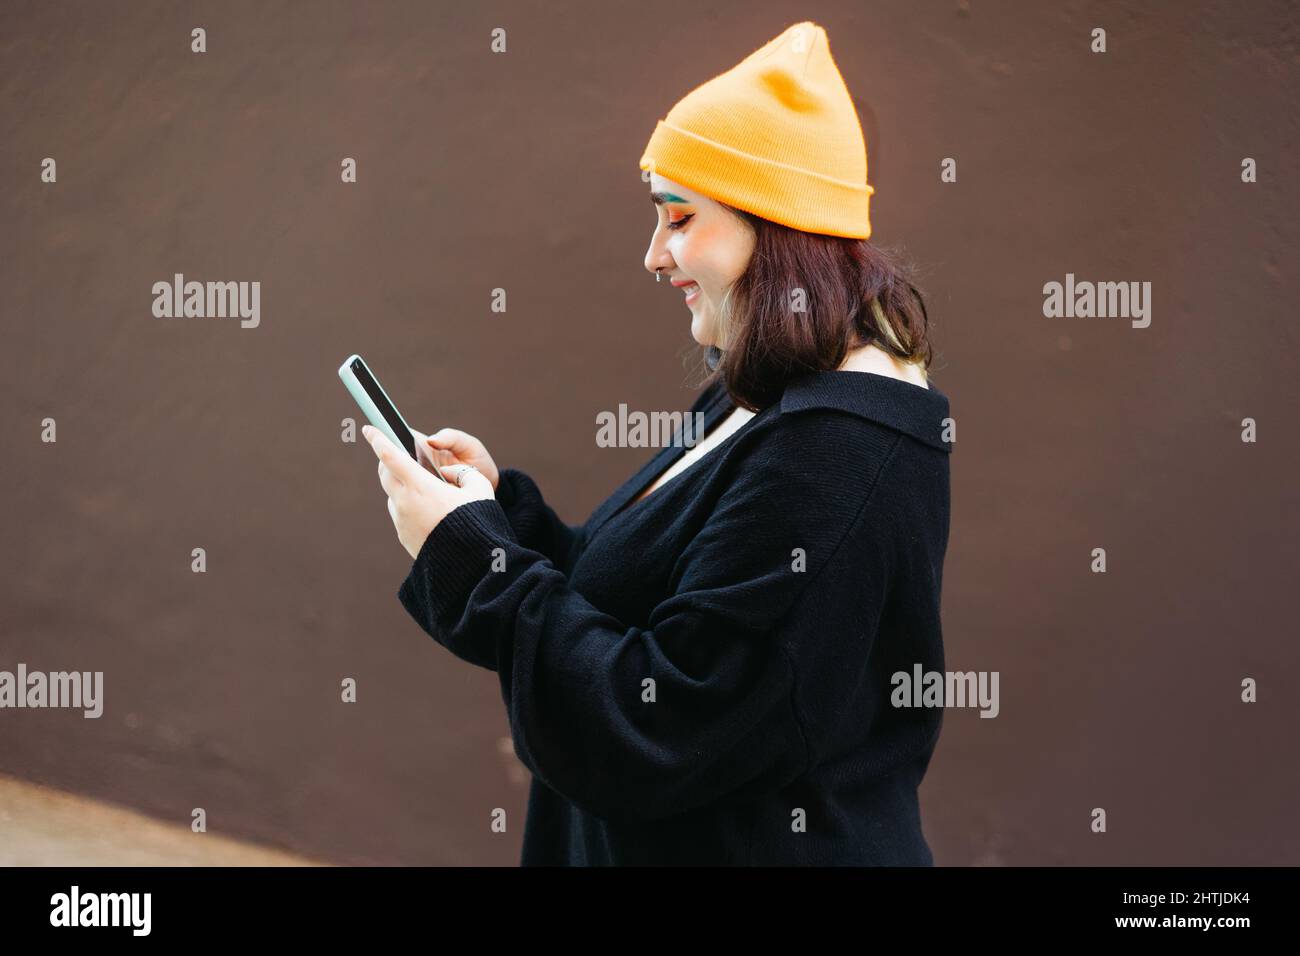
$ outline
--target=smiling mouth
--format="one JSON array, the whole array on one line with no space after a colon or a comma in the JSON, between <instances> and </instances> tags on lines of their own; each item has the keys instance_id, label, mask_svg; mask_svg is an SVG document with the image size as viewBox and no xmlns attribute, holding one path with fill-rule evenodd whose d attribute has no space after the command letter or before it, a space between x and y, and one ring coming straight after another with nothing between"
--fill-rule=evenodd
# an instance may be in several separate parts
<instances>
[{"instance_id":1,"label":"smiling mouth","mask_svg":"<svg viewBox=\"0 0 1300 956\"><path fill-rule=\"evenodd\" d=\"M685 295L685 301L689 302L697 298L700 292L700 286L693 282L680 287Z\"/></svg>"}]
</instances>

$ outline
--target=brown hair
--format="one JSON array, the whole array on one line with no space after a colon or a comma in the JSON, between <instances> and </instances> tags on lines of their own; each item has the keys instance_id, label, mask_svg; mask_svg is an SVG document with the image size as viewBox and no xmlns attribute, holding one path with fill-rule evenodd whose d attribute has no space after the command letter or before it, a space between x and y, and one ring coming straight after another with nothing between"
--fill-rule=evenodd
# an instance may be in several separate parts
<instances>
[{"instance_id":1,"label":"brown hair","mask_svg":"<svg viewBox=\"0 0 1300 956\"><path fill-rule=\"evenodd\" d=\"M928 333L928 318L922 296L910 280L912 269L899 254L874 247L869 241L798 231L723 204L726 209L748 222L755 232L755 248L746 269L727 291L720 318L720 329L725 348L709 381L721 377L735 403L756 412L779 399L789 381L808 372L838 369L853 348L871 343L902 361L917 364L925 374L933 358Z\"/></svg>"}]
</instances>

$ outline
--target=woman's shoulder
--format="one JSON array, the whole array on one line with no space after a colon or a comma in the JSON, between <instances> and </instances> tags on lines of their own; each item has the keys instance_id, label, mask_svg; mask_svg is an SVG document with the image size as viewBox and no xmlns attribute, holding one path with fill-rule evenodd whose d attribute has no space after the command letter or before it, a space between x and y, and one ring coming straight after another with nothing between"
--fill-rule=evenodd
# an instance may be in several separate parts
<instances>
[{"instance_id":1,"label":"woman's shoulder","mask_svg":"<svg viewBox=\"0 0 1300 956\"><path fill-rule=\"evenodd\" d=\"M842 494L844 488L871 486L891 461L912 458L924 469L945 461L952 448L948 398L935 387L927 388L887 376L853 371L820 371L798 377L787 384L781 397L740 426L721 450L721 480L760 489L802 486L813 496ZM700 397L699 408L711 407L714 400L735 407L721 382L715 382Z\"/></svg>"},{"instance_id":2,"label":"woman's shoulder","mask_svg":"<svg viewBox=\"0 0 1300 956\"><path fill-rule=\"evenodd\" d=\"M733 504L726 510L739 514L763 536L782 533L812 541L885 538L896 532L897 518L865 521L863 516L876 513L871 504L941 494L947 481L950 442L944 440L944 419L948 417L947 399L941 392L885 376L856 372L818 372L791 382L781 399L759 412L737 432L715 475L720 487Z\"/></svg>"},{"instance_id":3,"label":"woman's shoulder","mask_svg":"<svg viewBox=\"0 0 1300 956\"><path fill-rule=\"evenodd\" d=\"M766 420L767 428L756 427L750 431L769 434L795 428L816 429L819 423L832 430L856 421L861 432L878 431L882 428L910 437L923 446L948 454L952 449L952 421L949 397L930 381L923 385L890 375L854 369L808 372L791 380L773 405L760 411L759 417ZM706 384L690 411L707 414L718 406L735 406L720 376Z\"/></svg>"},{"instance_id":4,"label":"woman's shoulder","mask_svg":"<svg viewBox=\"0 0 1300 956\"><path fill-rule=\"evenodd\" d=\"M909 450L948 453L952 451L952 421L948 397L931 383L928 387L890 376L865 371L838 370L811 372L790 382L778 403L779 419L785 419L790 430L796 432L804 428L814 428L842 433L850 442L855 435L889 436L908 439Z\"/></svg>"},{"instance_id":5,"label":"woman's shoulder","mask_svg":"<svg viewBox=\"0 0 1300 956\"><path fill-rule=\"evenodd\" d=\"M880 374L844 370L812 372L796 378L787 385L781 397L760 412L742 428L743 440L736 443L743 455L799 455L810 461L832 465L838 460L848 458L860 465L863 454L894 452L899 444L904 454L949 454L952 449L952 420L947 396L932 384L928 387ZM707 387L697 406L702 410L722 401L733 405L720 382Z\"/></svg>"}]
</instances>

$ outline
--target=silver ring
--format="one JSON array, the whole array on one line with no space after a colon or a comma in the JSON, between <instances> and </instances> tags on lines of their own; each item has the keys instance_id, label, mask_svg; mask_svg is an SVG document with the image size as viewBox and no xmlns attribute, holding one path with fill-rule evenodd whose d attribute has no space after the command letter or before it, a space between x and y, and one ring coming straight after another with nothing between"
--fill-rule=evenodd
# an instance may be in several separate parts
<instances>
[{"instance_id":1,"label":"silver ring","mask_svg":"<svg viewBox=\"0 0 1300 956\"><path fill-rule=\"evenodd\" d=\"M456 482L458 487L463 487L463 478L468 471L478 471L477 466L467 465L461 465L458 473Z\"/></svg>"}]
</instances>

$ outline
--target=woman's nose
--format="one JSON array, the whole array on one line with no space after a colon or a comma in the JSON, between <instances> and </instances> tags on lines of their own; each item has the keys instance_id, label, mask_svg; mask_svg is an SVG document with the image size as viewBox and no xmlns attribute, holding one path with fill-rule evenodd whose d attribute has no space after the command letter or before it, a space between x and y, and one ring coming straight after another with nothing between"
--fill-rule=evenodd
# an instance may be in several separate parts
<instances>
[{"instance_id":1,"label":"woman's nose","mask_svg":"<svg viewBox=\"0 0 1300 956\"><path fill-rule=\"evenodd\" d=\"M644 261L644 265L647 271L653 274L660 272L668 272L670 269L670 263L666 258L659 256L647 255Z\"/></svg>"},{"instance_id":2,"label":"woman's nose","mask_svg":"<svg viewBox=\"0 0 1300 956\"><path fill-rule=\"evenodd\" d=\"M655 273L657 269L670 273L673 263L668 251L668 237L664 234L664 230L656 226L651 236L644 260L644 266L648 272Z\"/></svg>"},{"instance_id":3,"label":"woman's nose","mask_svg":"<svg viewBox=\"0 0 1300 956\"><path fill-rule=\"evenodd\" d=\"M667 255L665 245L653 239L645 255L644 264L647 271L653 274L657 271L670 272L672 267L672 259Z\"/></svg>"}]
</instances>

